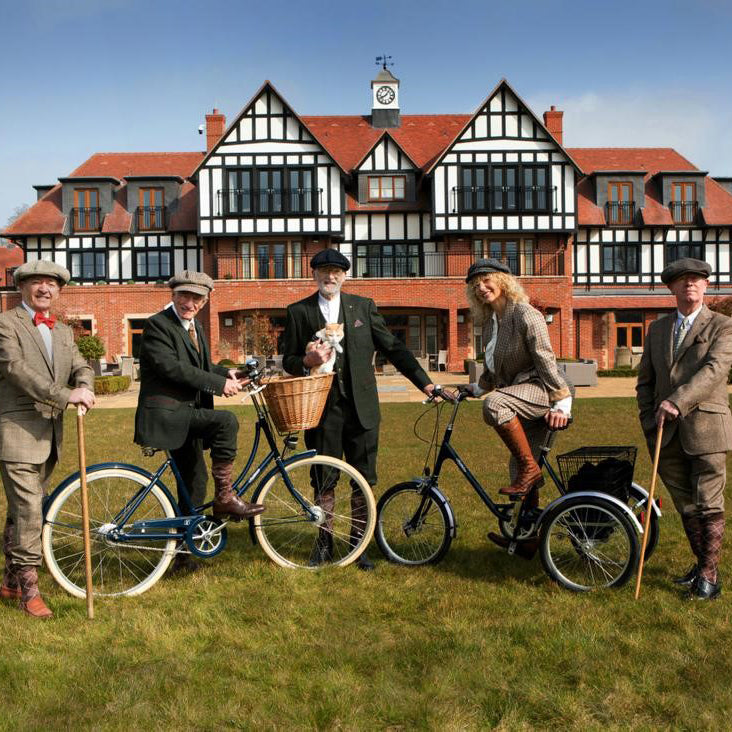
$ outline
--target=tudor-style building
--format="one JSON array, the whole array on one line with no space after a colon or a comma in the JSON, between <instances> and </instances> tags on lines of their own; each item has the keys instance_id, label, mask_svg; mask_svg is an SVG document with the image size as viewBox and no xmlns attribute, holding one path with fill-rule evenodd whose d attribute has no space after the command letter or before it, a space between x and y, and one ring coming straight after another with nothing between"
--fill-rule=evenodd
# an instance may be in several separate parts
<instances>
[{"instance_id":1,"label":"tudor-style building","mask_svg":"<svg viewBox=\"0 0 732 732\"><path fill-rule=\"evenodd\" d=\"M613 365L617 346L639 351L647 323L673 304L658 275L668 261L687 254L708 259L716 273L712 291L730 293L730 234L732 201L729 179L713 180L671 149L564 149L561 112L552 107L539 118L503 79L471 115L404 115L399 104L400 81L383 68L372 82L372 114L355 116L299 116L270 82L265 82L230 125L217 110L206 116L207 153L96 154L54 186L38 186L39 201L3 233L23 246L28 259L50 258L68 267L79 287L66 290L65 306L105 340L110 355L135 353L143 320L166 304L169 295L162 282L175 270L200 267L216 279L216 292L203 318L217 355L241 358L247 348L241 328L254 313L264 314L281 331L286 305L313 291L308 263L315 250L335 246L352 261L348 290L375 298L389 325L419 357L434 357L447 350L449 368L457 369L483 349L464 296L464 274L475 257L492 256L507 262L537 305L545 312L556 353L566 357L597 358L601 366ZM2 309L14 303L14 294L0 295Z\"/></svg>"}]
</instances>

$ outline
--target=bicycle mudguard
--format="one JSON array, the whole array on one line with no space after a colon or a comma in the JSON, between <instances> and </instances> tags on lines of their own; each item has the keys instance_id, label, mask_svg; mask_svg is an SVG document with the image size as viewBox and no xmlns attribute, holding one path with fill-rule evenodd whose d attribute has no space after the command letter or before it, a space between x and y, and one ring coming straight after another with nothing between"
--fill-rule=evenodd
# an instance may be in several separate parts
<instances>
[{"instance_id":1,"label":"bicycle mudguard","mask_svg":"<svg viewBox=\"0 0 732 732\"><path fill-rule=\"evenodd\" d=\"M649 496L649 492L636 482L632 482L631 487L631 491L634 489L642 495L647 502ZM658 499L656 496L653 503L653 510L657 517L661 518L662 514L658 504Z\"/></svg>"},{"instance_id":2,"label":"bicycle mudguard","mask_svg":"<svg viewBox=\"0 0 732 732\"><path fill-rule=\"evenodd\" d=\"M95 472L110 469L122 469L134 472L144 477L149 481L154 475L147 470L135 465L116 462L109 462L87 466L86 471L87 476ZM58 494L66 488L71 483L79 479L80 475L80 470L67 476L43 501L43 514L45 515L48 507ZM172 505L177 514L181 514L176 500L162 481L159 479L155 482L163 491L171 502Z\"/></svg>"},{"instance_id":3,"label":"bicycle mudguard","mask_svg":"<svg viewBox=\"0 0 732 732\"><path fill-rule=\"evenodd\" d=\"M454 513L451 505L448 499L437 486L429 486L429 490L430 498L444 507L448 517L450 537L455 538L457 533L457 525ZM429 479L420 477L397 484L392 487L403 486L413 486L421 491ZM380 498L377 507L377 517L381 502Z\"/></svg>"},{"instance_id":4,"label":"bicycle mudguard","mask_svg":"<svg viewBox=\"0 0 732 732\"><path fill-rule=\"evenodd\" d=\"M540 531L543 520L551 510L552 511L566 502L577 498L590 499L596 499L602 502L612 503L624 512L629 519L639 535L644 534L643 527L629 506L613 496L609 494L595 491L578 491L564 494L546 506L540 515L537 522L537 526Z\"/></svg>"}]
</instances>

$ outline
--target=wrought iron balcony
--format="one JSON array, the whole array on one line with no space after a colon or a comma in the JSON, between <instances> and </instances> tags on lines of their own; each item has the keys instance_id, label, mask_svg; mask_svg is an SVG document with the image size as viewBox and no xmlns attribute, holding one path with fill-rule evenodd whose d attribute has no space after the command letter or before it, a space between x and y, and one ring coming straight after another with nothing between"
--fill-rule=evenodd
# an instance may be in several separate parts
<instances>
[{"instance_id":1,"label":"wrought iron balcony","mask_svg":"<svg viewBox=\"0 0 732 732\"><path fill-rule=\"evenodd\" d=\"M619 226L628 226L633 224L635 219L635 202L631 201L625 201L621 202L606 202L606 221L608 225Z\"/></svg>"},{"instance_id":2,"label":"wrought iron balcony","mask_svg":"<svg viewBox=\"0 0 732 732\"><path fill-rule=\"evenodd\" d=\"M317 214L322 212L322 188L268 188L264 189L221 189L217 191L218 215L229 216Z\"/></svg>"},{"instance_id":3,"label":"wrought iron balcony","mask_svg":"<svg viewBox=\"0 0 732 732\"><path fill-rule=\"evenodd\" d=\"M556 186L533 185L529 186L456 186L452 188L453 196L452 213L470 213L491 212L495 213L518 212L547 212L551 210L556 210L556 200L557 190Z\"/></svg>"},{"instance_id":4,"label":"wrought iron balcony","mask_svg":"<svg viewBox=\"0 0 732 732\"><path fill-rule=\"evenodd\" d=\"M137 231L158 231L166 229L166 206L143 206L137 208Z\"/></svg>"},{"instance_id":5,"label":"wrought iron balcony","mask_svg":"<svg viewBox=\"0 0 732 732\"><path fill-rule=\"evenodd\" d=\"M76 232L89 231L100 231L102 221L101 208L98 207L94 208L71 208L71 219L72 231Z\"/></svg>"},{"instance_id":6,"label":"wrought iron balcony","mask_svg":"<svg viewBox=\"0 0 732 732\"><path fill-rule=\"evenodd\" d=\"M696 222L698 210L698 201L676 201L669 204L674 224L679 225L691 225Z\"/></svg>"}]
</instances>

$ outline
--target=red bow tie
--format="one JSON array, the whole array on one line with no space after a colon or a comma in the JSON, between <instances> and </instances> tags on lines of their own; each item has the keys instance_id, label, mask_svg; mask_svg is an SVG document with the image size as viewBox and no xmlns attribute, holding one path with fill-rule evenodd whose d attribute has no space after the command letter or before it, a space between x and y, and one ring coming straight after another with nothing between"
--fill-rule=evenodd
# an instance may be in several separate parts
<instances>
[{"instance_id":1,"label":"red bow tie","mask_svg":"<svg viewBox=\"0 0 732 732\"><path fill-rule=\"evenodd\" d=\"M53 329L56 322L56 317L52 315L47 317L40 312L36 312L33 319L34 325L46 324L49 329Z\"/></svg>"}]
</instances>

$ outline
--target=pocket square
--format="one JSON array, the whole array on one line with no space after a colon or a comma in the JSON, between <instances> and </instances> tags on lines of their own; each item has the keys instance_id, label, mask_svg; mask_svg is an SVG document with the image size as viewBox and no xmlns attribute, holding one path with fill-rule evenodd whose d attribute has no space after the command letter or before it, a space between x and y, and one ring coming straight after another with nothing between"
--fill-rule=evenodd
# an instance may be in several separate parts
<instances>
[{"instance_id":1,"label":"pocket square","mask_svg":"<svg viewBox=\"0 0 732 732\"><path fill-rule=\"evenodd\" d=\"M365 324L359 319L357 319L354 323L354 327L357 328L362 326Z\"/></svg>"}]
</instances>

